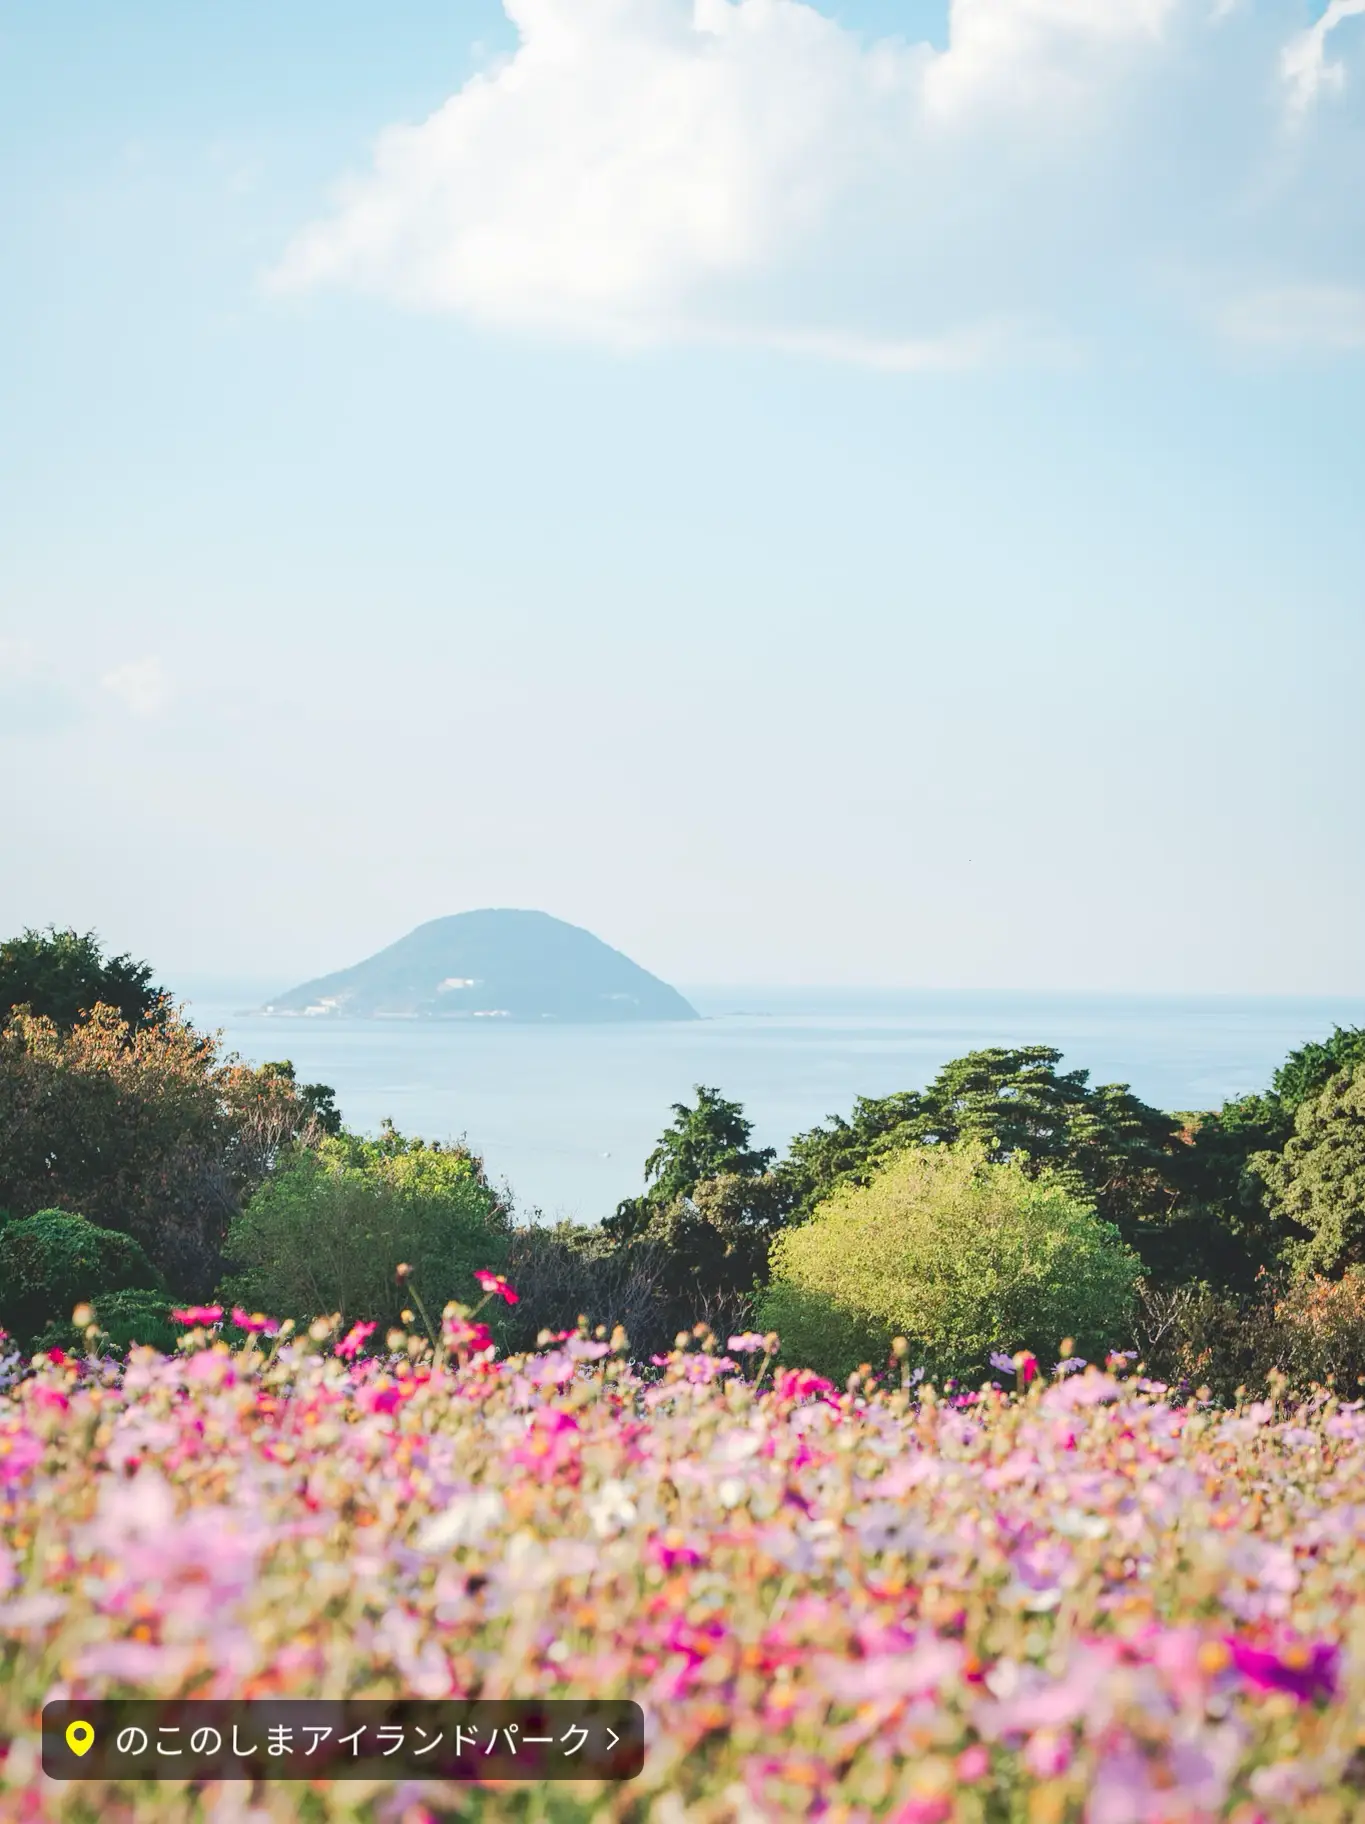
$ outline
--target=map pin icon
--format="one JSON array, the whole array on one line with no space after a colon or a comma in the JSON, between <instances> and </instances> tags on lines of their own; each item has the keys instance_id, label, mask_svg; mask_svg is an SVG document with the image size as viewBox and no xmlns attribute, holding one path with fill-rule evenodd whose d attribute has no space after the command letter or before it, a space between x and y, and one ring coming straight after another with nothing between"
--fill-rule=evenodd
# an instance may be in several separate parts
<instances>
[{"instance_id":1,"label":"map pin icon","mask_svg":"<svg viewBox=\"0 0 1365 1824\"><path fill-rule=\"evenodd\" d=\"M94 1744L95 1732L93 1727L89 1722L77 1720L70 1723L65 1730L65 1740L72 1752L79 1757L84 1756Z\"/></svg>"}]
</instances>

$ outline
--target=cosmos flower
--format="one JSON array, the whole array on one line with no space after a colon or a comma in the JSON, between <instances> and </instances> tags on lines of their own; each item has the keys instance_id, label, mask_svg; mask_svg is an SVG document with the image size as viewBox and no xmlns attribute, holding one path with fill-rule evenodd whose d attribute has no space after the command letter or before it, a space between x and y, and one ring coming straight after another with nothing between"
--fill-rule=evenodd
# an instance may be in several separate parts
<instances>
[{"instance_id":1,"label":"cosmos flower","mask_svg":"<svg viewBox=\"0 0 1365 1824\"><path fill-rule=\"evenodd\" d=\"M232 1312L232 1322L240 1329L250 1334L277 1335L280 1329L279 1320L267 1317L260 1313L250 1314L238 1305Z\"/></svg>"},{"instance_id":2,"label":"cosmos flower","mask_svg":"<svg viewBox=\"0 0 1365 1824\"><path fill-rule=\"evenodd\" d=\"M510 1285L504 1276L487 1269L475 1270L473 1276L486 1294L500 1296L509 1306L519 1303L519 1295Z\"/></svg>"},{"instance_id":3,"label":"cosmos flower","mask_svg":"<svg viewBox=\"0 0 1365 1824\"><path fill-rule=\"evenodd\" d=\"M334 1354L342 1359L350 1361L355 1359L378 1326L375 1322L356 1321L350 1328L344 1337L335 1345Z\"/></svg>"}]
</instances>

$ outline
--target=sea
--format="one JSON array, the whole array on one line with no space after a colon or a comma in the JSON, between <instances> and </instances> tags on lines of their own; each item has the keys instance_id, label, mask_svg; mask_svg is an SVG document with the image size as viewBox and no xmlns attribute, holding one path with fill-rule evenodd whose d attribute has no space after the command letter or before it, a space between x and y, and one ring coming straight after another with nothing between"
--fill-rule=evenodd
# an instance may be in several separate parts
<instances>
[{"instance_id":1,"label":"sea","mask_svg":"<svg viewBox=\"0 0 1365 1824\"><path fill-rule=\"evenodd\" d=\"M523 1219L596 1221L643 1186L643 1161L670 1118L671 1108L704 1084L743 1104L758 1144L783 1149L792 1136L835 1114L848 1115L857 1098L923 1087L946 1061L976 1048L1023 1043L1050 1044L1063 1052L1063 1068L1086 1068L1093 1083L1126 1082L1147 1102L1171 1110L1204 1109L1265 1085L1288 1051L1341 1025L1365 1025L1365 998L1138 997L1117 995L695 986L681 989L702 1016L697 1022L558 1026L481 1022L468 1024L270 1017L256 1011L279 984L208 983L188 986L188 1014L201 1029L220 1030L226 1047L251 1063L290 1058L303 1081L332 1085L348 1127L375 1134L386 1117L404 1132L446 1142L462 1141L480 1155Z\"/></svg>"}]
</instances>

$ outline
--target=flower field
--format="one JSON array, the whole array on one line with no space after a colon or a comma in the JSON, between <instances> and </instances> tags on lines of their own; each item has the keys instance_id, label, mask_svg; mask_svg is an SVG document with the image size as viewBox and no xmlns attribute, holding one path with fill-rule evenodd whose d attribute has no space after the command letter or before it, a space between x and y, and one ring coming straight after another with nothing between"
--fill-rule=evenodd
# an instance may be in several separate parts
<instances>
[{"instance_id":1,"label":"flower field","mask_svg":"<svg viewBox=\"0 0 1365 1824\"><path fill-rule=\"evenodd\" d=\"M437 1348L394 1334L378 1359L355 1332L248 1329L229 1347L211 1309L193 1312L176 1358L136 1350L127 1365L51 1358L0 1395L0 1808L4 1820L245 1820L611 1819L706 1824L809 1817L845 1824L1174 1824L1197 1820L1314 1824L1365 1817L1365 1411L1331 1397L1221 1411L1174 1404L1117 1363L950 1401L899 1372L848 1391L772 1363L759 1338L695 1339L643 1374L629 1366L621 1336L560 1335L532 1355L499 1361L473 1315L452 1309ZM37 1716L51 1698L190 1693L207 1696L624 1696L645 1706L651 1739L643 1776L622 1787L167 1786L128 1790L48 1782L38 1766Z\"/></svg>"}]
</instances>

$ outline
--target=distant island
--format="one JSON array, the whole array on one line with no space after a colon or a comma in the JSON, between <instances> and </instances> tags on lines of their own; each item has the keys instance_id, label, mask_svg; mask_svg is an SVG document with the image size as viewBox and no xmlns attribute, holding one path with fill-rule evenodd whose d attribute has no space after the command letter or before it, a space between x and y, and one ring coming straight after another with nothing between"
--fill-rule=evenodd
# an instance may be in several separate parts
<instances>
[{"instance_id":1,"label":"distant island","mask_svg":"<svg viewBox=\"0 0 1365 1824\"><path fill-rule=\"evenodd\" d=\"M537 910L489 909L458 914L425 923L397 942L353 967L305 983L273 999L262 1012L288 1017L450 1020L554 1021L567 1023L694 1020L699 1014L674 989L586 931Z\"/></svg>"}]
</instances>

